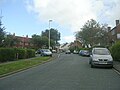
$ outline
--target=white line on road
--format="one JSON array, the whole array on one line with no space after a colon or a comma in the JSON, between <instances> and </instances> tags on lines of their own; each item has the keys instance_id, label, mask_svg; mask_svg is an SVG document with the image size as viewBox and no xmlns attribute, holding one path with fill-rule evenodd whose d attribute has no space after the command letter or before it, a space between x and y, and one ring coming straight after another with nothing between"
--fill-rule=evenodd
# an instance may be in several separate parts
<instances>
[{"instance_id":1,"label":"white line on road","mask_svg":"<svg viewBox=\"0 0 120 90\"><path fill-rule=\"evenodd\" d=\"M60 55L60 53L58 56L59 59Z\"/></svg>"},{"instance_id":2,"label":"white line on road","mask_svg":"<svg viewBox=\"0 0 120 90\"><path fill-rule=\"evenodd\" d=\"M119 75L120 75L120 72L113 68L114 71Z\"/></svg>"}]
</instances>

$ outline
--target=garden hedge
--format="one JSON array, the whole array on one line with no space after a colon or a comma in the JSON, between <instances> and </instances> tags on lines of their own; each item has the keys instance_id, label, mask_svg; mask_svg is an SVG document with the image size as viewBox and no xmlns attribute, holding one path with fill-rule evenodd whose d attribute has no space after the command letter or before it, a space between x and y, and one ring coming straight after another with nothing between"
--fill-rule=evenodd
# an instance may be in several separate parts
<instances>
[{"instance_id":1,"label":"garden hedge","mask_svg":"<svg viewBox=\"0 0 120 90\"><path fill-rule=\"evenodd\" d=\"M14 49L8 48L0 48L0 62L12 61L15 60L15 53Z\"/></svg>"},{"instance_id":2,"label":"garden hedge","mask_svg":"<svg viewBox=\"0 0 120 90\"><path fill-rule=\"evenodd\" d=\"M31 49L27 49L15 48L0 48L0 62L12 61L15 60L24 59L28 58L35 57L35 50Z\"/></svg>"},{"instance_id":3,"label":"garden hedge","mask_svg":"<svg viewBox=\"0 0 120 90\"><path fill-rule=\"evenodd\" d=\"M111 47L110 50L114 60L116 60L120 61L120 41L118 42Z\"/></svg>"},{"instance_id":4,"label":"garden hedge","mask_svg":"<svg viewBox=\"0 0 120 90\"><path fill-rule=\"evenodd\" d=\"M27 58L35 57L35 50L31 49L27 49L26 51L27 51L26 55L27 53Z\"/></svg>"}]
</instances>

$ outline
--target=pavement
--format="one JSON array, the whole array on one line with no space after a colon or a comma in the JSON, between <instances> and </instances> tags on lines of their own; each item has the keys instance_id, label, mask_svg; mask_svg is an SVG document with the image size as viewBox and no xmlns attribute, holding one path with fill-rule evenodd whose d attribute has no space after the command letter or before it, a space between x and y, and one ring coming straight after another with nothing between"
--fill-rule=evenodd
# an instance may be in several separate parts
<instances>
[{"instance_id":1,"label":"pavement","mask_svg":"<svg viewBox=\"0 0 120 90\"><path fill-rule=\"evenodd\" d=\"M113 68L119 72L120 72L120 61L114 61L114 63Z\"/></svg>"}]
</instances>

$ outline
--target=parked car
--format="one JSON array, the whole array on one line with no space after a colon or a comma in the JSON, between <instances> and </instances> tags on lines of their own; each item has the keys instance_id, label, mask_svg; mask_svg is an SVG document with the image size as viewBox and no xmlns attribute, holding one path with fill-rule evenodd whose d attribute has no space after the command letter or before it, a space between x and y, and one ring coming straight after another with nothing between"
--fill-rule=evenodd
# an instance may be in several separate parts
<instances>
[{"instance_id":1,"label":"parked car","mask_svg":"<svg viewBox=\"0 0 120 90\"><path fill-rule=\"evenodd\" d=\"M41 49L38 49L35 53L37 54L41 54Z\"/></svg>"},{"instance_id":2,"label":"parked car","mask_svg":"<svg viewBox=\"0 0 120 90\"><path fill-rule=\"evenodd\" d=\"M79 55L84 56L90 56L90 54L88 50L80 50Z\"/></svg>"},{"instance_id":3,"label":"parked car","mask_svg":"<svg viewBox=\"0 0 120 90\"><path fill-rule=\"evenodd\" d=\"M78 54L78 52L79 51L75 50L74 49L73 54Z\"/></svg>"},{"instance_id":4,"label":"parked car","mask_svg":"<svg viewBox=\"0 0 120 90\"><path fill-rule=\"evenodd\" d=\"M71 51L70 50L66 50L65 54L66 53L67 54L71 54Z\"/></svg>"},{"instance_id":5,"label":"parked car","mask_svg":"<svg viewBox=\"0 0 120 90\"><path fill-rule=\"evenodd\" d=\"M52 53L57 53L57 51L56 50L52 50Z\"/></svg>"},{"instance_id":6,"label":"parked car","mask_svg":"<svg viewBox=\"0 0 120 90\"><path fill-rule=\"evenodd\" d=\"M52 58L52 52L48 49L41 49L41 56L51 56Z\"/></svg>"},{"instance_id":7,"label":"parked car","mask_svg":"<svg viewBox=\"0 0 120 90\"><path fill-rule=\"evenodd\" d=\"M111 55L109 50L106 48L94 48L93 47L92 52L90 56L89 64L91 64L91 68L95 67L96 66L107 67L111 67L112 69L113 65L113 59Z\"/></svg>"}]
</instances>

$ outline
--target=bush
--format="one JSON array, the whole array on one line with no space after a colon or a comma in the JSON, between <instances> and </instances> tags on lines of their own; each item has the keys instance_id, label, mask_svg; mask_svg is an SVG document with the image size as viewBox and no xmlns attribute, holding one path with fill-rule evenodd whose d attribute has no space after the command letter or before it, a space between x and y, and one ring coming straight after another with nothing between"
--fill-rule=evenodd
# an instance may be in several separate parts
<instances>
[{"instance_id":1,"label":"bush","mask_svg":"<svg viewBox=\"0 0 120 90\"><path fill-rule=\"evenodd\" d=\"M35 57L35 50L33 49L29 49L25 50L27 51L27 58Z\"/></svg>"},{"instance_id":2,"label":"bush","mask_svg":"<svg viewBox=\"0 0 120 90\"><path fill-rule=\"evenodd\" d=\"M16 58L20 59L24 59L28 58L35 57L35 50L31 49L17 49L19 48L15 49L16 51L16 55L18 55L18 57Z\"/></svg>"},{"instance_id":3,"label":"bush","mask_svg":"<svg viewBox=\"0 0 120 90\"><path fill-rule=\"evenodd\" d=\"M35 57L35 50L31 49L27 49L13 48L0 48L0 62L12 61L15 60L24 59L28 58Z\"/></svg>"},{"instance_id":4,"label":"bush","mask_svg":"<svg viewBox=\"0 0 120 90\"><path fill-rule=\"evenodd\" d=\"M14 49L10 48L0 48L0 62L12 61L15 60L15 53Z\"/></svg>"},{"instance_id":5,"label":"bush","mask_svg":"<svg viewBox=\"0 0 120 90\"><path fill-rule=\"evenodd\" d=\"M110 50L114 60L119 60L120 62L120 41L118 42L110 48Z\"/></svg>"},{"instance_id":6,"label":"bush","mask_svg":"<svg viewBox=\"0 0 120 90\"><path fill-rule=\"evenodd\" d=\"M17 59L25 59L27 56L26 49L15 48L16 56ZM17 56L18 54L18 58Z\"/></svg>"}]
</instances>

